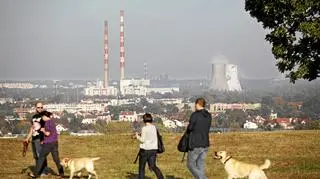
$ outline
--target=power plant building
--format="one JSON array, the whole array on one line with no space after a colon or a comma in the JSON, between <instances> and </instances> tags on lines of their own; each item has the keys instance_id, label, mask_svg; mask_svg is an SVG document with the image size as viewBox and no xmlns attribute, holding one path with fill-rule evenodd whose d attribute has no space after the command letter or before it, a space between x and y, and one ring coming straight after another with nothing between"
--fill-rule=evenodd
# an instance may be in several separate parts
<instances>
[{"instance_id":1,"label":"power plant building","mask_svg":"<svg viewBox=\"0 0 320 179\"><path fill-rule=\"evenodd\" d=\"M84 89L84 94L87 96L117 96L118 94L118 88L117 88L114 86L112 86L104 87L104 85L102 81L97 81L97 82L95 86L91 86Z\"/></svg>"},{"instance_id":2,"label":"power plant building","mask_svg":"<svg viewBox=\"0 0 320 179\"><path fill-rule=\"evenodd\" d=\"M121 95L131 95L146 96L147 94L147 89L150 85L150 80L142 79L126 79L124 80L120 80L120 89Z\"/></svg>"},{"instance_id":3,"label":"power plant building","mask_svg":"<svg viewBox=\"0 0 320 179\"><path fill-rule=\"evenodd\" d=\"M109 33L108 28L108 23L106 20L104 23L104 82L97 81L96 85L90 86L84 89L84 94L87 96L113 96L124 95L122 96L130 95L134 95L145 96L152 92L164 93L168 92L179 91L179 88L150 88L150 80L148 80L148 72L147 63L144 63L144 79L125 79L125 46L124 15L124 11L120 9L120 69L120 83L119 87L117 86L109 86L109 49L108 38L109 40L108 33Z\"/></svg>"},{"instance_id":4,"label":"power plant building","mask_svg":"<svg viewBox=\"0 0 320 179\"><path fill-rule=\"evenodd\" d=\"M227 58L221 55L214 57L211 62L212 66L211 78L210 89L214 90L223 91L242 91L240 82L238 78L238 74L237 65L231 64L229 64Z\"/></svg>"}]
</instances>

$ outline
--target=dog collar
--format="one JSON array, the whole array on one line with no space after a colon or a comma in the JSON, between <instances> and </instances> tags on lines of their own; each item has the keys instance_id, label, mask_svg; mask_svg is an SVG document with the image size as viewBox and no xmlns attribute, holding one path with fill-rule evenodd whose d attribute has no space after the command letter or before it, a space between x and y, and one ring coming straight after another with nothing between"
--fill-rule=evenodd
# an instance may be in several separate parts
<instances>
[{"instance_id":1,"label":"dog collar","mask_svg":"<svg viewBox=\"0 0 320 179\"><path fill-rule=\"evenodd\" d=\"M224 163L224 165L233 157L230 156Z\"/></svg>"}]
</instances>

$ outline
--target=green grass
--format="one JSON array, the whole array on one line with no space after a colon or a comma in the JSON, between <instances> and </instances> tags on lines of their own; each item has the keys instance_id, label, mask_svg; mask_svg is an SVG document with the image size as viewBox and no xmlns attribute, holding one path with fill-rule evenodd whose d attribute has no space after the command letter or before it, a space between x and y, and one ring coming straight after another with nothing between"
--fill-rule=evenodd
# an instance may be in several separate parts
<instances>
[{"instance_id":1,"label":"green grass","mask_svg":"<svg viewBox=\"0 0 320 179\"><path fill-rule=\"evenodd\" d=\"M265 170L266 174L269 178L280 179L284 179L307 178L305 179L319 178L320 174L320 131L286 131L281 132L246 133L242 132L211 135L211 145L206 162L206 170L207 176L211 179L227 178L222 164L218 161L211 158L213 151L222 150L226 150L230 152L233 157L239 160L252 163L262 164L266 158L270 159L272 163L270 169ZM104 136L78 137L70 136L60 136L59 139L60 158L67 157L90 157L101 156L100 160L96 161L95 166L100 179L131 178L137 174L137 164L133 164L138 148L138 142L131 138L131 133L111 133ZM0 157L1 162L0 169L0 178L10 178L19 179L28 178L26 174L21 174L22 169L34 164L30 145L26 158L21 157L22 143L22 139L0 139L0 144L1 148ZM177 151L176 146L180 138L181 134L163 134L166 150L166 152L158 156L158 166L167 178L192 178L186 167L186 163L181 163L182 153ZM57 171L51 156L48 156L49 166L55 171ZM155 176L147 170L147 176L151 178L155 178ZM68 170L66 170L66 175L69 175Z\"/></svg>"}]
</instances>

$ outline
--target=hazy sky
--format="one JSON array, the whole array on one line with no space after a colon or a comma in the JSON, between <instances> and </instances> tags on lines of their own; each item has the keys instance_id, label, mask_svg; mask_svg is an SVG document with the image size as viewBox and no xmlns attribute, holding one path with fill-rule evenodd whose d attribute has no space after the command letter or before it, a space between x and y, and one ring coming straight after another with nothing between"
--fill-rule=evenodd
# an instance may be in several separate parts
<instances>
[{"instance_id":1,"label":"hazy sky","mask_svg":"<svg viewBox=\"0 0 320 179\"><path fill-rule=\"evenodd\" d=\"M143 75L143 63L147 61L150 75L154 76L167 72L171 78L208 78L210 70L209 62L214 55L222 54L227 57L229 61L238 65L241 76L253 78L266 78L278 76L278 74L269 44L264 39L265 33L261 25L244 10L244 0L93 0L0 0L0 79L21 79L25 80L38 79L103 79L103 26L104 20L108 20L109 24L110 68L111 79L119 79L119 9L125 9L126 71L126 76Z\"/></svg>"}]
</instances>

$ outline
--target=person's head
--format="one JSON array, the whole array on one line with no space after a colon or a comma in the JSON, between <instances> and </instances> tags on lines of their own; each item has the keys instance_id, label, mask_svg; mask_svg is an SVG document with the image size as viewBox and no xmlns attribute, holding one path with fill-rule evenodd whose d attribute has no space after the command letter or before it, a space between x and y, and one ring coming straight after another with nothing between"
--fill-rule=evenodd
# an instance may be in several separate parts
<instances>
[{"instance_id":1,"label":"person's head","mask_svg":"<svg viewBox=\"0 0 320 179\"><path fill-rule=\"evenodd\" d=\"M36 113L38 113L38 114L42 112L43 110L43 104L41 102L37 102L35 105L36 109Z\"/></svg>"},{"instance_id":2,"label":"person's head","mask_svg":"<svg viewBox=\"0 0 320 179\"><path fill-rule=\"evenodd\" d=\"M205 99L203 98L198 98L197 100L196 98L195 104L195 108L196 110L200 110L204 108L206 104Z\"/></svg>"},{"instance_id":3,"label":"person's head","mask_svg":"<svg viewBox=\"0 0 320 179\"><path fill-rule=\"evenodd\" d=\"M52 113L47 111L42 111L40 114L43 120L46 121L50 120L52 116Z\"/></svg>"},{"instance_id":4,"label":"person's head","mask_svg":"<svg viewBox=\"0 0 320 179\"><path fill-rule=\"evenodd\" d=\"M143 122L146 123L152 123L153 121L152 115L149 113L145 113L142 118L143 118Z\"/></svg>"}]
</instances>

